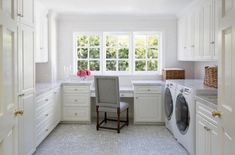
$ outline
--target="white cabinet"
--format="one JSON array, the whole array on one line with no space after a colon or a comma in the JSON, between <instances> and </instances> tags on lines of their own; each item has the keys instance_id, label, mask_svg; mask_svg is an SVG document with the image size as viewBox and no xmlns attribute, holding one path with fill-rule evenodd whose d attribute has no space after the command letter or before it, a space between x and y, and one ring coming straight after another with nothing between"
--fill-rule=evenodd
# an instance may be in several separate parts
<instances>
[{"instance_id":1,"label":"white cabinet","mask_svg":"<svg viewBox=\"0 0 235 155\"><path fill-rule=\"evenodd\" d=\"M48 9L41 4L40 2L36 1L36 5L37 5L35 13L35 19L36 37L36 45L35 58L35 62L38 63L43 63L48 62Z\"/></svg>"},{"instance_id":2,"label":"white cabinet","mask_svg":"<svg viewBox=\"0 0 235 155\"><path fill-rule=\"evenodd\" d=\"M18 58L18 93L19 97L18 98L20 110L22 110L24 113L21 120L19 122L19 154L22 155L32 154L35 149L34 136L34 111L34 86L35 88L34 79L34 29L30 27L23 24L18 24Z\"/></svg>"},{"instance_id":3,"label":"white cabinet","mask_svg":"<svg viewBox=\"0 0 235 155\"><path fill-rule=\"evenodd\" d=\"M35 150L35 141L34 136L35 132L34 125L34 108L35 108L33 103L34 101L34 95L33 93L29 93L24 95L19 98L19 109L23 110L24 113L23 114L20 118L19 116L19 154L24 155L28 155L32 154Z\"/></svg>"},{"instance_id":4,"label":"white cabinet","mask_svg":"<svg viewBox=\"0 0 235 155\"><path fill-rule=\"evenodd\" d=\"M221 155L221 136L220 138L221 133L221 129L218 123L218 122L219 121L212 117L211 112L212 114L213 109L207 106L206 106L199 102L197 102L196 116L196 154L199 155Z\"/></svg>"},{"instance_id":5,"label":"white cabinet","mask_svg":"<svg viewBox=\"0 0 235 155\"><path fill-rule=\"evenodd\" d=\"M89 85L73 86L63 86L63 121L70 121L85 122L89 122L91 121L90 106L90 83Z\"/></svg>"},{"instance_id":6,"label":"white cabinet","mask_svg":"<svg viewBox=\"0 0 235 155\"><path fill-rule=\"evenodd\" d=\"M216 49L217 42L216 38L217 34L217 25L218 27L216 12L216 1L214 0L205 0L207 1L202 1L198 4L196 4L189 9L185 11L184 15L181 16L178 21L178 59L182 61L211 61L216 60L217 54L217 47Z\"/></svg>"},{"instance_id":7,"label":"white cabinet","mask_svg":"<svg viewBox=\"0 0 235 155\"><path fill-rule=\"evenodd\" d=\"M26 25L33 27L34 25L34 0L17 0L17 11L18 21Z\"/></svg>"},{"instance_id":8,"label":"white cabinet","mask_svg":"<svg viewBox=\"0 0 235 155\"><path fill-rule=\"evenodd\" d=\"M134 123L138 124L139 123L157 123L162 122L162 111L161 92L161 86L134 86Z\"/></svg>"},{"instance_id":9,"label":"white cabinet","mask_svg":"<svg viewBox=\"0 0 235 155\"><path fill-rule=\"evenodd\" d=\"M19 93L21 94L31 92L35 91L34 90L35 85L34 76L34 44L34 29L23 24L18 26L18 58L19 66L18 64L19 70L19 79L18 77L19 83Z\"/></svg>"},{"instance_id":10,"label":"white cabinet","mask_svg":"<svg viewBox=\"0 0 235 155\"><path fill-rule=\"evenodd\" d=\"M35 132L35 136L36 148L46 137L57 125L60 122L61 118L60 116L61 112L61 108L60 97L61 99L60 92L60 88L54 88L53 90L46 92L36 98L35 107L35 129L34 129L36 133Z\"/></svg>"}]
</instances>

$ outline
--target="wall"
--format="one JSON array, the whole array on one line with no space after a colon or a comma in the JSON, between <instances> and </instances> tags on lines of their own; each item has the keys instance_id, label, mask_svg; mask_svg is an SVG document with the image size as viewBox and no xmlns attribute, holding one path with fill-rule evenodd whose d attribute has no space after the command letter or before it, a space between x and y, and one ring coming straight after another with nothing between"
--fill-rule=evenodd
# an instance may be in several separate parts
<instances>
[{"instance_id":1,"label":"wall","mask_svg":"<svg viewBox=\"0 0 235 155\"><path fill-rule=\"evenodd\" d=\"M163 67L181 67L185 69L187 78L194 78L194 71L193 73L194 66L194 62L177 62L177 33L176 18L171 16L134 16L102 15L82 15L78 16L72 15L59 15L58 20L58 51L59 49L58 68L59 66L58 73L59 79L63 79L65 76L64 72L64 68L72 65L73 59L73 32L87 32L95 31L93 32L114 31L119 31L123 32L128 31L162 31L164 36L163 41L164 42L163 49L164 53L163 60ZM124 83L129 83L129 80L134 78L141 79L158 79L161 77L159 76L135 77L125 76L123 78Z\"/></svg>"},{"instance_id":2,"label":"wall","mask_svg":"<svg viewBox=\"0 0 235 155\"><path fill-rule=\"evenodd\" d=\"M197 79L204 79L204 76L205 72L203 71L205 71L204 67L205 69L205 66L213 66L217 65L217 62L215 61L211 61L213 62L195 62L194 65L194 78Z\"/></svg>"}]
</instances>

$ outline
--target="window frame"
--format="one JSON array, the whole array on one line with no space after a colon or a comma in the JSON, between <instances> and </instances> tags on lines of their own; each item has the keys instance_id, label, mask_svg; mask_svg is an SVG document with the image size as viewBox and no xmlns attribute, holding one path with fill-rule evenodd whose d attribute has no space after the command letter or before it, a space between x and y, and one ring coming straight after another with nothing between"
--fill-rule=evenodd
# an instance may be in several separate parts
<instances>
[{"instance_id":1,"label":"window frame","mask_svg":"<svg viewBox=\"0 0 235 155\"><path fill-rule=\"evenodd\" d=\"M92 75L135 75L139 76L144 75L162 75L161 71L163 64L162 64L164 60L163 59L164 52L163 51L164 36L164 32L160 31L137 31L117 32L113 31L109 32L103 31L105 32L74 32L73 35L73 71L76 75L77 71L78 65L77 63L79 59L78 60L77 53L77 36L80 35L95 35L99 36L100 40L100 47L99 45L100 51L100 59L99 57L100 65L100 71L92 71ZM135 51L134 36L137 35L153 35L157 34L160 37L158 47L159 50L158 55L158 70L156 71L135 71ZM106 36L109 35L128 35L129 37L129 58L123 60L128 60L129 62L129 71L106 71ZM118 57L113 60L119 61ZM90 61L89 57L86 61ZM146 61L148 60L146 59L142 59ZM89 50L88 53L89 55ZM118 63L117 66L118 68Z\"/></svg>"},{"instance_id":2,"label":"window frame","mask_svg":"<svg viewBox=\"0 0 235 155\"><path fill-rule=\"evenodd\" d=\"M132 40L131 42L132 38L132 33L130 32L104 32L103 35L103 61L102 59L103 65L103 74L106 75L117 75L115 74L122 75L130 75L132 72ZM128 59L123 59L124 60L128 60L129 66L128 65L129 69L128 71L118 71L118 65L118 61L122 59L119 59L118 56L118 51L117 53L117 57L113 59L106 59L106 48L107 50L106 43L106 37L109 35L127 35L129 38L129 46L127 47L129 51L128 57L129 55ZM115 60L117 62L116 66L117 68L116 68L117 70L115 71L106 71L106 60Z\"/></svg>"},{"instance_id":3,"label":"window frame","mask_svg":"<svg viewBox=\"0 0 235 155\"><path fill-rule=\"evenodd\" d=\"M133 32L133 45L132 43L133 47L133 74L136 75L157 75L155 74L161 75L162 63L162 53L163 55L162 46L163 39L162 34L162 32L156 31L142 31L137 32ZM151 60L147 58L148 51L146 51L146 58L144 59L136 59L135 56L135 48L136 50L135 42L135 35L158 35L159 37L158 44L157 49L158 47L158 58L156 59L158 62L158 66L157 71L148 71L147 68L145 69L147 70L143 71L135 71L135 61L138 60L144 60L146 64L146 67L147 67L147 64L148 60ZM151 48L151 46L145 45L145 49Z\"/></svg>"},{"instance_id":4,"label":"window frame","mask_svg":"<svg viewBox=\"0 0 235 155\"><path fill-rule=\"evenodd\" d=\"M102 56L103 51L102 46L103 42L102 33L98 32L77 32L73 33L73 57L74 63L73 61L74 67L73 72L76 74L78 70L78 61L80 60L84 60L88 61L88 69L89 67L89 61L95 60L99 60L100 64L99 63L100 67L99 66L100 70L98 71L91 71L93 75L98 75L102 74L102 70L103 70L102 66L102 62L103 54ZM77 38L79 35L92 36L92 35L95 36L99 36L100 40L100 45L98 46L86 46L83 48L88 48L88 58L86 59L79 59L77 55L77 50L79 47L77 45ZM100 50L100 57L96 59L92 58L89 57L89 49L91 48L99 48Z\"/></svg>"}]
</instances>

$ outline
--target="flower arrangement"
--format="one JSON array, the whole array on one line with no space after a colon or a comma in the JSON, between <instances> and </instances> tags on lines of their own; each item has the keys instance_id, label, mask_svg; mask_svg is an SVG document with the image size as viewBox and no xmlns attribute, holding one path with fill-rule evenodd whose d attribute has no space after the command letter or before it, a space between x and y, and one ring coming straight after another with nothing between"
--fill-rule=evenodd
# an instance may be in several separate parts
<instances>
[{"instance_id":1,"label":"flower arrangement","mask_svg":"<svg viewBox=\"0 0 235 155\"><path fill-rule=\"evenodd\" d=\"M83 70L79 70L77 73L77 76L81 78L83 80L84 80L89 76L91 75L91 71L87 69Z\"/></svg>"}]
</instances>

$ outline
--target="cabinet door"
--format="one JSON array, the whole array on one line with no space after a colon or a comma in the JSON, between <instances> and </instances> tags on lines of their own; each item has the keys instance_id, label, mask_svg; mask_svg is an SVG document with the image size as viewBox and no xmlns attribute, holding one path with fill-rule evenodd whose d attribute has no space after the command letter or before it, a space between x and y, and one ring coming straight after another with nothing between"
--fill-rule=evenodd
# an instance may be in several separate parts
<instances>
[{"instance_id":1,"label":"cabinet door","mask_svg":"<svg viewBox=\"0 0 235 155\"><path fill-rule=\"evenodd\" d=\"M19 65L19 93L23 94L24 93L33 92L34 88L34 30L27 26L21 25L18 29L18 37Z\"/></svg>"},{"instance_id":2,"label":"cabinet door","mask_svg":"<svg viewBox=\"0 0 235 155\"><path fill-rule=\"evenodd\" d=\"M206 124L206 122L201 116L197 114L196 117L196 155L208 155L207 152L207 131L205 130Z\"/></svg>"},{"instance_id":3,"label":"cabinet door","mask_svg":"<svg viewBox=\"0 0 235 155\"><path fill-rule=\"evenodd\" d=\"M222 154L221 147L221 140L219 127L218 127L214 125L209 122L208 123L209 132L208 139L208 155L220 155Z\"/></svg>"},{"instance_id":4,"label":"cabinet door","mask_svg":"<svg viewBox=\"0 0 235 155\"><path fill-rule=\"evenodd\" d=\"M178 24L178 60L183 60L184 58L184 39L183 41L184 37L184 23L183 19L179 19Z\"/></svg>"},{"instance_id":5,"label":"cabinet door","mask_svg":"<svg viewBox=\"0 0 235 155\"><path fill-rule=\"evenodd\" d=\"M17 7L20 9L18 9L21 15L21 20L20 18L21 23L22 23L29 26L33 26L34 24L34 0L18 0L21 1L20 6Z\"/></svg>"},{"instance_id":6,"label":"cabinet door","mask_svg":"<svg viewBox=\"0 0 235 155\"><path fill-rule=\"evenodd\" d=\"M212 8L211 3L211 1L209 0L207 1L205 1L204 6L204 50L203 59L211 59L212 54L210 48L210 42L211 36L210 38L211 30L211 6Z\"/></svg>"},{"instance_id":7,"label":"cabinet door","mask_svg":"<svg viewBox=\"0 0 235 155\"><path fill-rule=\"evenodd\" d=\"M35 151L34 142L34 120L34 94L32 93L28 94L27 94L21 97L19 97L19 106L21 110L23 110L24 113L22 117L20 117L19 122L19 144L20 154L24 155L28 155L33 153Z\"/></svg>"},{"instance_id":8,"label":"cabinet door","mask_svg":"<svg viewBox=\"0 0 235 155\"><path fill-rule=\"evenodd\" d=\"M162 121L161 116L161 110L162 112L161 103L161 95L159 94L150 94L152 95L144 94L138 94L135 96L134 103L134 121L135 123L142 122L160 122Z\"/></svg>"},{"instance_id":9,"label":"cabinet door","mask_svg":"<svg viewBox=\"0 0 235 155\"><path fill-rule=\"evenodd\" d=\"M203 57L203 53L204 49L203 45L204 45L203 39L204 35L203 28L204 27L203 22L203 7L201 6L199 6L197 10L195 12L195 40L194 55L194 59L197 60L201 60Z\"/></svg>"}]
</instances>

